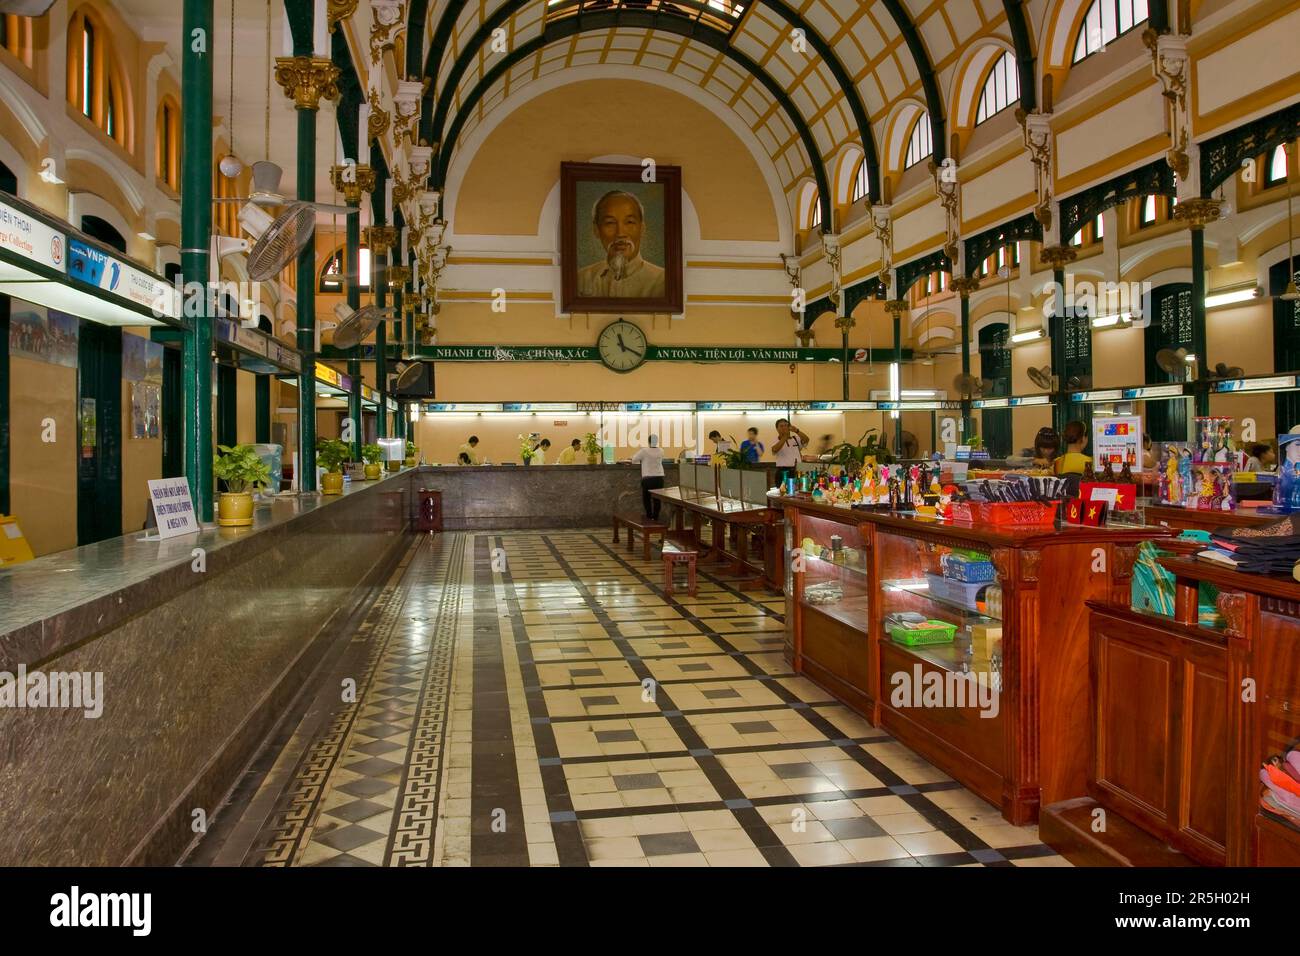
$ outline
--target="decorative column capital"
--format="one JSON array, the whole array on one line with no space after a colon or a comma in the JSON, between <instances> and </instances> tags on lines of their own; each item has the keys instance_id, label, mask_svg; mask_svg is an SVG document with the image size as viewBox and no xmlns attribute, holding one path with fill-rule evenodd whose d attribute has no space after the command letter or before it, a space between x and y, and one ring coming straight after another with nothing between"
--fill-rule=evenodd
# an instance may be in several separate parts
<instances>
[{"instance_id":1,"label":"decorative column capital","mask_svg":"<svg viewBox=\"0 0 1300 956\"><path fill-rule=\"evenodd\" d=\"M1222 200L1202 198L1198 197L1180 201L1173 209L1172 219L1183 222L1192 230L1201 230L1207 224L1218 220L1220 215Z\"/></svg>"},{"instance_id":2,"label":"decorative column capital","mask_svg":"<svg viewBox=\"0 0 1300 956\"><path fill-rule=\"evenodd\" d=\"M405 286L409 281L411 277L411 270L409 266L403 265L394 265L387 268L387 275L390 287L395 287L400 288Z\"/></svg>"},{"instance_id":3,"label":"decorative column capital","mask_svg":"<svg viewBox=\"0 0 1300 956\"><path fill-rule=\"evenodd\" d=\"M398 240L398 232L395 226L381 225L374 225L363 228L362 241L371 251L373 257L377 260L385 256Z\"/></svg>"},{"instance_id":4,"label":"decorative column capital","mask_svg":"<svg viewBox=\"0 0 1300 956\"><path fill-rule=\"evenodd\" d=\"M884 301L884 307L887 312L897 317L901 317L902 314L909 311L910 306L906 299L892 299Z\"/></svg>"},{"instance_id":5,"label":"decorative column capital","mask_svg":"<svg viewBox=\"0 0 1300 956\"><path fill-rule=\"evenodd\" d=\"M814 340L815 332L811 329L798 329L795 333L801 347L807 348L811 346Z\"/></svg>"},{"instance_id":6,"label":"decorative column capital","mask_svg":"<svg viewBox=\"0 0 1300 956\"><path fill-rule=\"evenodd\" d=\"M328 58L310 56L280 57L276 59L275 80L283 89L286 95L294 100L296 109L318 111L321 98L332 100L339 98L339 90L337 83L340 73L339 68Z\"/></svg>"},{"instance_id":7,"label":"decorative column capital","mask_svg":"<svg viewBox=\"0 0 1300 956\"><path fill-rule=\"evenodd\" d=\"M333 33L338 23L352 16L359 5L359 0L328 0L327 7L327 19L329 32Z\"/></svg>"},{"instance_id":8,"label":"decorative column capital","mask_svg":"<svg viewBox=\"0 0 1300 956\"><path fill-rule=\"evenodd\" d=\"M951 288L959 294L962 299L967 299L969 296L980 288L980 282L977 276L966 277L958 276L952 279L950 284Z\"/></svg>"},{"instance_id":9,"label":"decorative column capital","mask_svg":"<svg viewBox=\"0 0 1300 956\"><path fill-rule=\"evenodd\" d=\"M363 194L371 192L375 189L376 176L374 170L369 164L342 164L330 166L331 183L343 196L347 205L359 205Z\"/></svg>"},{"instance_id":10,"label":"decorative column capital","mask_svg":"<svg viewBox=\"0 0 1300 956\"><path fill-rule=\"evenodd\" d=\"M854 317L850 315L839 316L835 319L834 326L843 333L846 334L857 325Z\"/></svg>"},{"instance_id":11,"label":"decorative column capital","mask_svg":"<svg viewBox=\"0 0 1300 956\"><path fill-rule=\"evenodd\" d=\"M1054 270L1063 268L1068 263L1075 261L1078 255L1077 250L1065 245L1059 245L1042 248L1041 255L1043 262L1051 266Z\"/></svg>"}]
</instances>

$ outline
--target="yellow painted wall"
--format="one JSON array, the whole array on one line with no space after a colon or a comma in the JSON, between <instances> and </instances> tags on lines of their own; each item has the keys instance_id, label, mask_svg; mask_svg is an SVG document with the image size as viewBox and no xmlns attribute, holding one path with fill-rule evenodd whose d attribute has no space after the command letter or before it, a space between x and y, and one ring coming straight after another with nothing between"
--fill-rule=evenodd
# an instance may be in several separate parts
<instances>
[{"instance_id":1,"label":"yellow painted wall","mask_svg":"<svg viewBox=\"0 0 1300 956\"><path fill-rule=\"evenodd\" d=\"M250 444L255 441L256 375L239 369L237 373L237 442L241 444Z\"/></svg>"},{"instance_id":2,"label":"yellow painted wall","mask_svg":"<svg viewBox=\"0 0 1300 956\"><path fill-rule=\"evenodd\" d=\"M124 380L121 384L122 510L122 530L125 535L141 529L146 519L148 504L147 480L162 478L162 438L132 439L131 402L132 383ZM135 334L148 338L148 330L124 329L124 335ZM71 517L74 537L76 517L75 508Z\"/></svg>"},{"instance_id":3,"label":"yellow painted wall","mask_svg":"<svg viewBox=\"0 0 1300 956\"><path fill-rule=\"evenodd\" d=\"M77 448L76 404L77 370L16 357L10 357L11 508L37 556L76 546L77 489L75 468ZM43 441L44 420L54 420L54 442Z\"/></svg>"}]
</instances>

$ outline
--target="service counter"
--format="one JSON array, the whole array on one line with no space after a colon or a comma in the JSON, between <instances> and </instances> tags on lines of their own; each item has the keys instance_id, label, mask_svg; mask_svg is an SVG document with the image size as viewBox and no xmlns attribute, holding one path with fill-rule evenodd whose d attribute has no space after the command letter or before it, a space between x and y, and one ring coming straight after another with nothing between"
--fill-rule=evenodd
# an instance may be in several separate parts
<instances>
[{"instance_id":1,"label":"service counter","mask_svg":"<svg viewBox=\"0 0 1300 956\"><path fill-rule=\"evenodd\" d=\"M442 525L444 530L485 530L567 528L607 528L615 510L641 512L640 464L619 463L591 465L534 465L420 466L417 488L442 492ZM677 485L679 467L675 461L664 460L665 486Z\"/></svg>"},{"instance_id":2,"label":"service counter","mask_svg":"<svg viewBox=\"0 0 1300 956\"><path fill-rule=\"evenodd\" d=\"M193 812L201 808L209 818L267 734L366 592L402 553L416 470L407 469L373 482L348 483L342 496L283 497L257 507L250 528L217 528L166 541L147 541L137 532L0 570L0 671L102 675L102 713L88 718L82 708L0 708L0 866L170 864L193 838Z\"/></svg>"}]
</instances>

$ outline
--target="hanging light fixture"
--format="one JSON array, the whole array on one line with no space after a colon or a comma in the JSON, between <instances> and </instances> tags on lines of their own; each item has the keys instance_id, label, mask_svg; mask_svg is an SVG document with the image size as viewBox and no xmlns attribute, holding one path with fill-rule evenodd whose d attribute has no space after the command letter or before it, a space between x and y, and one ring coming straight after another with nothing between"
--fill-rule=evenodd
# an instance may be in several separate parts
<instances>
[{"instance_id":1,"label":"hanging light fixture","mask_svg":"<svg viewBox=\"0 0 1300 956\"><path fill-rule=\"evenodd\" d=\"M234 73L235 0L231 0L230 10L229 73L227 120L230 136L230 151L220 159L218 167L222 175L229 179L235 179L243 170L243 163L235 154L235 125L233 121L234 105L233 83Z\"/></svg>"}]
</instances>

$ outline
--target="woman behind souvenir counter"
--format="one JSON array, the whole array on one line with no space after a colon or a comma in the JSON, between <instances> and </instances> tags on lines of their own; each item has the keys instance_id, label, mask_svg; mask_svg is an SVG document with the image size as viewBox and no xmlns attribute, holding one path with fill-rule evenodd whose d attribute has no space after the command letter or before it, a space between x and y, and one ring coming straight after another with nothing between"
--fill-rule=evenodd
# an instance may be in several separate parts
<instances>
[{"instance_id":1,"label":"woman behind souvenir counter","mask_svg":"<svg viewBox=\"0 0 1300 956\"><path fill-rule=\"evenodd\" d=\"M1247 447L1249 457L1245 469L1248 472L1258 473L1263 472L1273 472L1277 466L1277 454L1271 445L1264 443L1255 443Z\"/></svg>"},{"instance_id":2,"label":"woman behind souvenir counter","mask_svg":"<svg viewBox=\"0 0 1300 956\"><path fill-rule=\"evenodd\" d=\"M1054 428L1048 427L1042 427L1036 434L1033 447L1030 456L1035 466L1041 468L1052 468L1054 463L1060 452L1060 437Z\"/></svg>"},{"instance_id":3,"label":"woman behind souvenir counter","mask_svg":"<svg viewBox=\"0 0 1300 956\"><path fill-rule=\"evenodd\" d=\"M1062 440L1066 450L1054 463L1054 471L1056 475L1082 474L1093 460L1082 453L1088 444L1087 426L1083 422L1076 420L1067 423L1062 434Z\"/></svg>"}]
</instances>

